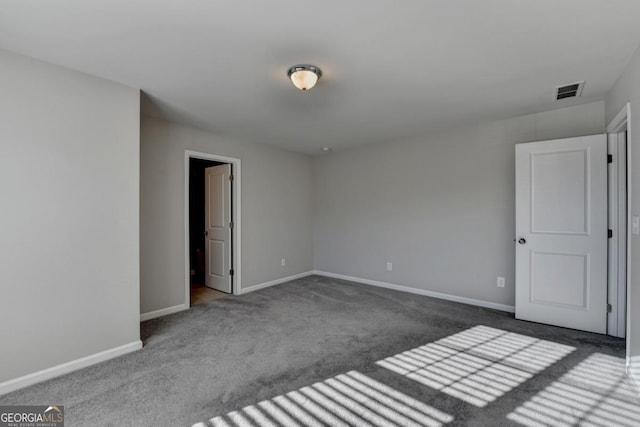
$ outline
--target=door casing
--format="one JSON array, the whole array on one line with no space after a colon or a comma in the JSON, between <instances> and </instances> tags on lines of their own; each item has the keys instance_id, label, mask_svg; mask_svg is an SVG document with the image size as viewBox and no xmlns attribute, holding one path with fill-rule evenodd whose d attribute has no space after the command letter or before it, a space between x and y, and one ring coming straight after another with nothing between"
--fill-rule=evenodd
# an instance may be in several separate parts
<instances>
[{"instance_id":1,"label":"door casing","mask_svg":"<svg viewBox=\"0 0 640 427\"><path fill-rule=\"evenodd\" d=\"M242 291L241 245L241 160L237 158L188 150L185 150L184 159L185 188L184 191L185 196L184 201L184 242L185 246L184 271L185 281L184 286L185 304L187 308L190 307L190 281L189 230L189 159L194 158L214 161L218 162L232 164L233 178L231 189L232 203L232 221L234 225L232 231L232 262L231 267L234 271L233 285L232 294L239 295Z\"/></svg>"},{"instance_id":2,"label":"door casing","mask_svg":"<svg viewBox=\"0 0 640 427\"><path fill-rule=\"evenodd\" d=\"M609 139L615 139L619 133L626 131L626 221L626 249L626 265L621 267L619 262L613 266L610 259L609 269L622 269L623 271L619 273L626 276L626 284L630 284L631 248L631 210L632 202L631 198L632 192L632 143L631 126L628 124L631 116L631 106L629 102L623 106L619 113L611 120L606 129L607 135ZM632 308L628 305L629 297L629 286L624 286L621 282L616 280L616 283L610 283L609 286L610 291L614 286L617 296L616 301L611 301L613 308L613 312L619 313L616 316L616 322L624 322L626 325L623 332L626 335L630 329L630 312ZM613 325L608 331L608 334L618 336L622 328L618 324L614 329ZM626 319L620 317L620 311L626 307ZM627 341L627 363L629 363L630 353L630 349ZM615 187L615 191L620 190ZM618 215L619 222L621 216Z\"/></svg>"},{"instance_id":3,"label":"door casing","mask_svg":"<svg viewBox=\"0 0 640 427\"><path fill-rule=\"evenodd\" d=\"M610 238L608 244L608 302L611 309L608 314L607 325L607 334L615 337L626 338L626 301L627 271L626 267L627 261L626 257L627 227L626 154L626 138L623 132L607 133L608 152L612 162L608 166L608 201Z\"/></svg>"}]
</instances>

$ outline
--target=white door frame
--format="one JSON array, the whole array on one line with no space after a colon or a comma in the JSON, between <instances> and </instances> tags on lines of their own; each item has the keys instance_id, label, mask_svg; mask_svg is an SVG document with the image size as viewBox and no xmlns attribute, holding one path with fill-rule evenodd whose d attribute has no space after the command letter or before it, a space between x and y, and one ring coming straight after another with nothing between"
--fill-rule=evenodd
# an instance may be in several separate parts
<instances>
[{"instance_id":1,"label":"white door frame","mask_svg":"<svg viewBox=\"0 0 640 427\"><path fill-rule=\"evenodd\" d=\"M623 192L615 182L610 182L609 188L610 190L609 201L617 206L610 206L609 211L615 213L610 219L610 224L613 228L613 241L610 247L609 258L609 302L612 306L608 324L608 334L619 337L624 337L629 329L630 318L629 314L630 308L627 303L629 290L627 285L630 281L630 260L631 230L630 224L631 214L631 170L632 166L631 159L631 136L629 123L630 119L630 103L627 103L608 125L606 129L609 142L610 153L614 158L614 162L621 157L626 157L627 178L626 183L626 196ZM626 247L617 234L620 216L617 207L619 197L626 197ZM627 131L626 142L626 153L618 153L617 138L619 133ZM626 265L622 265L618 261L618 253L626 254ZM621 276L626 277L626 284L617 279ZM617 167L613 166L611 171L617 175ZM621 312L626 307L626 320ZM627 344L627 360L629 355L629 348Z\"/></svg>"},{"instance_id":2,"label":"white door frame","mask_svg":"<svg viewBox=\"0 0 640 427\"><path fill-rule=\"evenodd\" d=\"M185 164L184 170L185 172L184 225L185 247L185 304L188 309L190 306L190 256L189 251L190 247L189 230L189 183L190 179L189 174L189 159L194 158L214 161L218 162L231 164L233 177L231 194L232 200L232 220L233 224L232 235L232 262L230 267L234 270L234 274L232 284L232 293L237 296L242 292L241 269L241 160L236 158L207 153L185 150L184 160Z\"/></svg>"}]
</instances>

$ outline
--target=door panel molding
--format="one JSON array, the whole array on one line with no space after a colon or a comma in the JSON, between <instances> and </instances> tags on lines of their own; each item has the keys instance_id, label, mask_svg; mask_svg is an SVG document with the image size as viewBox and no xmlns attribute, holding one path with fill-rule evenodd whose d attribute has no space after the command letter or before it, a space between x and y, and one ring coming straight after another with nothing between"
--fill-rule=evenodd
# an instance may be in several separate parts
<instances>
[{"instance_id":1,"label":"door panel molding","mask_svg":"<svg viewBox=\"0 0 640 427\"><path fill-rule=\"evenodd\" d=\"M591 151L589 147L584 148L576 150L566 150L555 152L538 152L530 154L530 161L531 175L530 180L531 190L530 213L531 217L530 226L530 233L535 234L583 235L590 235L590 223L591 219L589 213L590 197L590 172L589 167L591 156ZM541 188L539 192L537 188L554 183L545 182L538 186L537 176L542 175L543 179L548 179L553 176L553 172L559 173L561 171L549 170L545 172L536 170L536 158L545 157L556 156L554 163L562 163L556 158L560 155L570 154L573 153L578 153L582 154L581 161L584 173L582 178L583 183L587 185L582 189L582 211L584 215L582 226L580 231L563 230L553 229L553 227L536 227L538 217L543 216L537 214L535 208L538 205L536 195L541 198L540 202L545 205L548 209L560 209L560 205L565 200L543 200L545 198L563 199L562 195L557 191L549 191L545 188ZM554 218L558 216L545 212L550 216ZM564 159L563 165L566 164L568 159ZM546 193L556 193L552 195L543 194ZM577 193L569 188L570 192Z\"/></svg>"},{"instance_id":2,"label":"door panel molding","mask_svg":"<svg viewBox=\"0 0 640 427\"><path fill-rule=\"evenodd\" d=\"M535 298L534 294L536 290L534 286L530 286L530 302L534 304L549 305L559 307L564 307L579 310L589 310L589 295L588 291L589 281L590 254L582 254L542 251L535 251L531 250L531 256L530 283L537 283L534 277L537 265L535 255L546 255L558 257L563 257L580 258L582 262L580 269L582 280L580 287L582 301L580 305L547 300ZM555 296L554 289L557 293L557 288L549 289Z\"/></svg>"},{"instance_id":3,"label":"door panel molding","mask_svg":"<svg viewBox=\"0 0 640 427\"><path fill-rule=\"evenodd\" d=\"M228 272L228 268L225 268L224 256L225 246L223 241L217 240L209 240L208 251L209 263L208 274L221 278L225 278L225 272Z\"/></svg>"}]
</instances>

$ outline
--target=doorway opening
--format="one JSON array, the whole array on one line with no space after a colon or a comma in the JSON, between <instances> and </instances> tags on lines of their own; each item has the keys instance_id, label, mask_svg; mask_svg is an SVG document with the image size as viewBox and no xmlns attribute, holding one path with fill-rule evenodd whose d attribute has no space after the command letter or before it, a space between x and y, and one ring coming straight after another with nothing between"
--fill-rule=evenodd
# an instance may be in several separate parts
<instances>
[{"instance_id":1,"label":"doorway opening","mask_svg":"<svg viewBox=\"0 0 640 427\"><path fill-rule=\"evenodd\" d=\"M189 151L185 151L185 301L189 306L221 298L228 294L236 294L240 292L239 209L239 176L240 168L239 159Z\"/></svg>"},{"instance_id":2,"label":"doorway opening","mask_svg":"<svg viewBox=\"0 0 640 427\"><path fill-rule=\"evenodd\" d=\"M609 252L608 304L607 334L625 339L628 328L629 317L627 299L628 294L627 287L630 262L629 256L630 230L630 173L631 164L628 122L631 104L627 104L607 127L607 131L609 162L608 174L609 192L608 200L609 210Z\"/></svg>"},{"instance_id":3,"label":"doorway opening","mask_svg":"<svg viewBox=\"0 0 640 427\"><path fill-rule=\"evenodd\" d=\"M225 163L191 157L189 161L189 239L190 271L190 305L202 303L223 297L225 293L219 290L210 288L206 286L207 267L206 263L207 257L206 250L207 246L206 225L206 169L227 164Z\"/></svg>"}]
</instances>

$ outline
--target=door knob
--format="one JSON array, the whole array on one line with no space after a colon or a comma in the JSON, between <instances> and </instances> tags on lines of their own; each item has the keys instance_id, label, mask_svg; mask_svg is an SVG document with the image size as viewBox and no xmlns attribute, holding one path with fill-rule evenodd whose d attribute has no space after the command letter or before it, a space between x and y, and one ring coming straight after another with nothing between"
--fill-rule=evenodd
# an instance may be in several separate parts
<instances>
[{"instance_id":1,"label":"door knob","mask_svg":"<svg viewBox=\"0 0 640 427\"><path fill-rule=\"evenodd\" d=\"M526 239L524 238L519 238L518 241L518 243L522 245L526 244Z\"/></svg>"},{"instance_id":2,"label":"door knob","mask_svg":"<svg viewBox=\"0 0 640 427\"><path fill-rule=\"evenodd\" d=\"M208 231L204 231L204 236L207 237L208 237Z\"/></svg>"}]
</instances>

